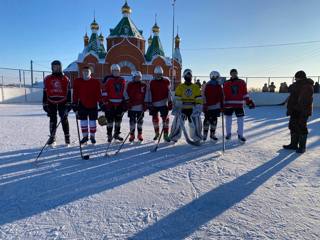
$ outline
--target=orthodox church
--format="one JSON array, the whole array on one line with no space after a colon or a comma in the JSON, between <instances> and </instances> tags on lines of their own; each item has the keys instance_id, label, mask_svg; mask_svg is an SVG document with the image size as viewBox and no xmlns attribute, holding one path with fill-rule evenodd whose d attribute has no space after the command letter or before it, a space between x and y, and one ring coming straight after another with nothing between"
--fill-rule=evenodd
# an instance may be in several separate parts
<instances>
[{"instance_id":1,"label":"orthodox church","mask_svg":"<svg viewBox=\"0 0 320 240\"><path fill-rule=\"evenodd\" d=\"M111 74L110 67L113 64L118 64L121 68L121 75L127 80L131 79L131 72L135 70L141 71L143 76L143 80L147 81L153 79L153 71L156 66L161 66L164 71L164 75L170 78L176 87L181 81L182 58L180 51L180 38L178 34L175 38L175 46L173 55L173 59L166 56L161 43L160 36L160 28L156 22L152 28L152 33L149 38L146 47L146 41L143 36L143 31L137 28L131 18L132 10L126 1L122 8L122 18L115 28L110 29L109 35L106 39L106 46L102 33L99 34L99 26L95 18L91 24L91 36L89 37L86 32L84 39L84 49L79 55L77 60L70 64L64 71L72 80L79 76L79 74L85 65L91 66L93 71L93 77L101 80L107 75Z\"/></svg>"}]
</instances>

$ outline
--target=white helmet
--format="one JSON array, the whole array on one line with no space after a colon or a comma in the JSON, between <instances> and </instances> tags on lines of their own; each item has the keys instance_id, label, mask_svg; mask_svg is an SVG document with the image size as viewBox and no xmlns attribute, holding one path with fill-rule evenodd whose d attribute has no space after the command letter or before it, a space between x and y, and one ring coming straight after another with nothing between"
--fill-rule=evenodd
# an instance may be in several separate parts
<instances>
[{"instance_id":1,"label":"white helmet","mask_svg":"<svg viewBox=\"0 0 320 240\"><path fill-rule=\"evenodd\" d=\"M133 71L132 74L133 78L138 77L140 77L141 80L142 76L142 73L139 71Z\"/></svg>"},{"instance_id":2,"label":"white helmet","mask_svg":"<svg viewBox=\"0 0 320 240\"><path fill-rule=\"evenodd\" d=\"M219 78L220 78L220 73L217 71L212 71L210 74L210 79L214 79L215 80Z\"/></svg>"},{"instance_id":3,"label":"white helmet","mask_svg":"<svg viewBox=\"0 0 320 240\"><path fill-rule=\"evenodd\" d=\"M111 71L119 71L120 73L120 66L117 64L112 64L111 67Z\"/></svg>"},{"instance_id":4,"label":"white helmet","mask_svg":"<svg viewBox=\"0 0 320 240\"><path fill-rule=\"evenodd\" d=\"M156 66L154 70L154 74L163 75L164 73L164 72L161 66Z\"/></svg>"},{"instance_id":5,"label":"white helmet","mask_svg":"<svg viewBox=\"0 0 320 240\"><path fill-rule=\"evenodd\" d=\"M192 70L190 69L185 69L183 73L183 77L184 77L189 74L192 76L193 74L192 75Z\"/></svg>"}]
</instances>

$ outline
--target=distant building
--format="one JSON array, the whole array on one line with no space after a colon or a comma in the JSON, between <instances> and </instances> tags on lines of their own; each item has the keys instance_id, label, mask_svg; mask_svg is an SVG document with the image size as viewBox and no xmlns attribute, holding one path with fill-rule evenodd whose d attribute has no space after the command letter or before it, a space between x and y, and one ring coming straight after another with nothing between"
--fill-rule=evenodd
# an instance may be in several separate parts
<instances>
[{"instance_id":1,"label":"distant building","mask_svg":"<svg viewBox=\"0 0 320 240\"><path fill-rule=\"evenodd\" d=\"M165 77L166 76L173 80L175 87L181 82L181 77L182 59L180 51L180 38L178 34L175 38L175 45L173 61L171 57L166 57L160 39L160 28L156 21L152 29L153 34L149 37L147 51L146 48L146 41L143 36L143 32L136 27L131 18L131 9L126 1L122 9L123 17L115 28L110 29L110 33L106 40L106 48L104 44L104 37L101 32L98 36L99 28L100 28L95 18L91 25L91 34L90 39L86 32L84 39L84 49L79 55L77 60L71 63L64 71L71 79L78 77L84 65L92 66L93 72L93 76L101 80L107 75L111 74L110 67L113 64L119 64L121 68L121 75L127 79L131 78L130 75L132 71L137 70L141 71L143 75L142 80L152 80L154 68L159 65L163 68Z\"/></svg>"}]
</instances>

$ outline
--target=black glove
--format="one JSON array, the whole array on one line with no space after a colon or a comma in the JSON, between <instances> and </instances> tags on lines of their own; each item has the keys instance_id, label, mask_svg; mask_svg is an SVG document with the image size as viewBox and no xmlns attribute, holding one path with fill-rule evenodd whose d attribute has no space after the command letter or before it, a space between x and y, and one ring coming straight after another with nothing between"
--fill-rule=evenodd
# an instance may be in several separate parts
<instances>
[{"instance_id":1,"label":"black glove","mask_svg":"<svg viewBox=\"0 0 320 240\"><path fill-rule=\"evenodd\" d=\"M47 114L49 112L49 108L47 103L43 103L43 109Z\"/></svg>"},{"instance_id":2,"label":"black glove","mask_svg":"<svg viewBox=\"0 0 320 240\"><path fill-rule=\"evenodd\" d=\"M73 103L72 106L73 113L74 111L76 113L78 110L78 104L77 103Z\"/></svg>"}]
</instances>

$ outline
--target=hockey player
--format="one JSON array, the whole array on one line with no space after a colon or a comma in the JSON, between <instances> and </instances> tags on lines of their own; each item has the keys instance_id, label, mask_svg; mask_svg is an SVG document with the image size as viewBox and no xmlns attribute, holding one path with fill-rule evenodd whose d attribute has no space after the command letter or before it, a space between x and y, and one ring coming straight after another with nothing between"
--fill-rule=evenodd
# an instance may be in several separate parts
<instances>
[{"instance_id":1,"label":"hockey player","mask_svg":"<svg viewBox=\"0 0 320 240\"><path fill-rule=\"evenodd\" d=\"M291 141L289 145L284 145L283 148L287 149L296 150L297 153L304 153L306 150L306 144L308 132L307 123L308 118L312 115L313 93L313 81L309 78L307 78L305 71L298 71L295 75L296 82L291 85L290 90L290 95L288 100L287 109L287 115L290 116L289 125L290 132L291 136Z\"/></svg>"},{"instance_id":2,"label":"hockey player","mask_svg":"<svg viewBox=\"0 0 320 240\"><path fill-rule=\"evenodd\" d=\"M123 139L120 135L121 124L123 115L125 111L124 106L124 93L126 81L120 76L120 66L117 64L113 64L111 67L111 71L112 75L105 78L102 85L102 103L100 107L105 113L107 121L107 140L110 144L113 138L120 141L123 141ZM114 126L114 135L112 134L113 130Z\"/></svg>"},{"instance_id":3,"label":"hockey player","mask_svg":"<svg viewBox=\"0 0 320 240\"><path fill-rule=\"evenodd\" d=\"M197 83L192 83L192 72L190 69L186 69L183 73L184 80L185 80L183 84L178 85L175 91L175 107L174 112L180 112L184 118L183 120L188 120L190 129L190 134L192 139L198 142L202 140L201 127L202 129L200 116L202 111L202 100L201 91ZM174 141L176 141L178 137L172 136ZM171 133L175 131L173 127Z\"/></svg>"},{"instance_id":4,"label":"hockey player","mask_svg":"<svg viewBox=\"0 0 320 240\"><path fill-rule=\"evenodd\" d=\"M61 119L61 122L65 137L65 141L66 145L70 145L70 139L68 117L68 113L71 109L71 97L70 82L68 78L62 73L62 66L60 61L56 60L51 63L52 74L47 76L44 80L43 99L43 109L47 114L50 119L50 125L49 129L50 133L50 137L47 143L49 145L55 145L55 140L57 121L57 111Z\"/></svg>"},{"instance_id":5,"label":"hockey player","mask_svg":"<svg viewBox=\"0 0 320 240\"><path fill-rule=\"evenodd\" d=\"M210 81L204 85L203 90L203 110L205 117L203 124L203 140L206 141L208 134L210 128L210 138L215 141L218 140L215 134L217 125L217 121L223 107L223 93L222 88L219 82L220 77L220 73L216 71L212 71L210 74Z\"/></svg>"},{"instance_id":6,"label":"hockey player","mask_svg":"<svg viewBox=\"0 0 320 240\"><path fill-rule=\"evenodd\" d=\"M138 135L136 136L141 143L143 141L142 130L143 124L144 112L146 109L145 99L146 97L147 87L146 83L141 81L142 75L140 71L134 71L132 74L133 80L127 84L125 94L125 98L127 107L130 126L130 133L129 142L133 142L135 138L135 130L137 126Z\"/></svg>"},{"instance_id":7,"label":"hockey player","mask_svg":"<svg viewBox=\"0 0 320 240\"><path fill-rule=\"evenodd\" d=\"M163 132L165 141L170 142L170 139L168 134L169 130L169 119L168 114L172 109L172 100L170 90L170 80L163 76L163 70L161 66L156 66L154 70L154 79L150 81L149 90L149 96L148 98L150 114L153 122L155 134L154 140L158 139L160 135L159 130L159 112L162 119L163 125Z\"/></svg>"},{"instance_id":8,"label":"hockey player","mask_svg":"<svg viewBox=\"0 0 320 240\"><path fill-rule=\"evenodd\" d=\"M90 131L90 140L92 144L96 143L95 135L96 131L96 122L98 115L98 105L101 101L101 89L99 80L95 79L91 77L91 69L88 67L84 67L82 71L82 78L78 78L74 80L73 91L73 110L77 113L77 117L80 121L80 124L83 137L79 144L86 144L89 139L89 129Z\"/></svg>"},{"instance_id":9,"label":"hockey player","mask_svg":"<svg viewBox=\"0 0 320 240\"><path fill-rule=\"evenodd\" d=\"M224 114L226 117L226 140L231 140L232 118L233 113L235 113L237 120L238 132L237 130L238 136L238 140L243 143L247 140L244 136L244 102L251 109L255 108L255 105L248 95L246 83L244 80L238 78L238 73L236 69L232 69L230 72L231 78L223 84L224 100Z\"/></svg>"}]
</instances>

